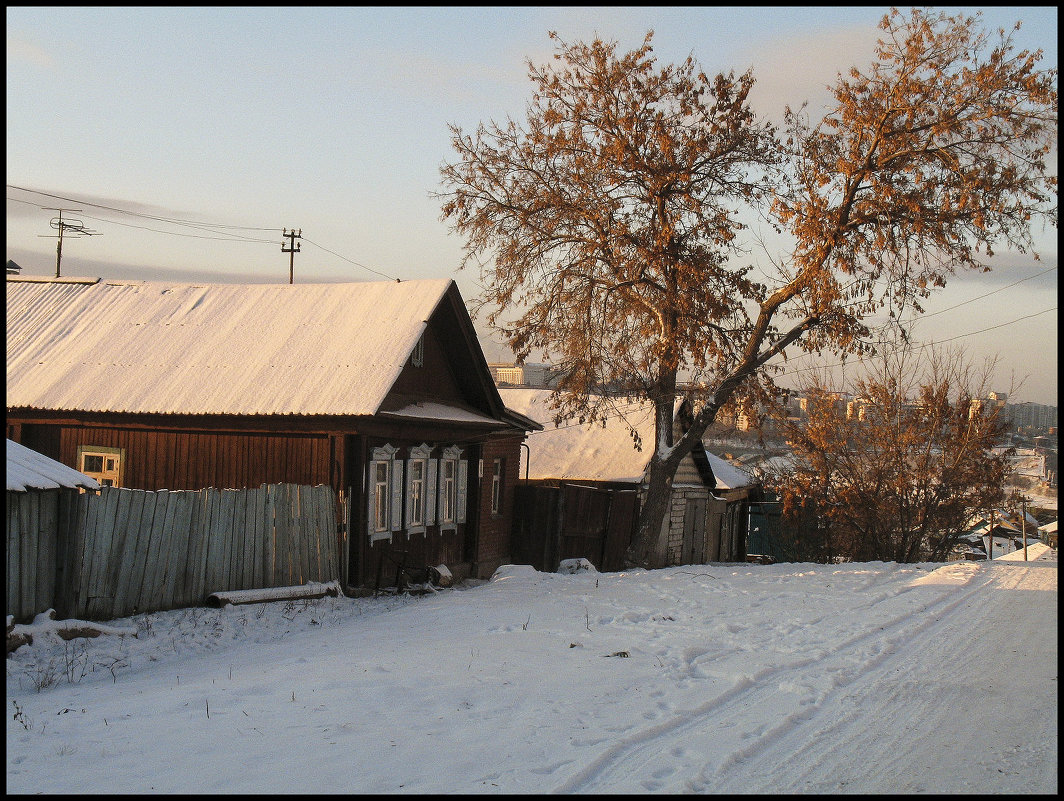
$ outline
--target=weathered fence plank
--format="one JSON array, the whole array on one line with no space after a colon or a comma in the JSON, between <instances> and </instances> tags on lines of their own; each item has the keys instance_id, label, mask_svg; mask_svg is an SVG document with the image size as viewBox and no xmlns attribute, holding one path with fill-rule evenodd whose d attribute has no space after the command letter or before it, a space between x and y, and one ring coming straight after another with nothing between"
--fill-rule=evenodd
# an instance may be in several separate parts
<instances>
[{"instance_id":1,"label":"weathered fence plank","mask_svg":"<svg viewBox=\"0 0 1064 801\"><path fill-rule=\"evenodd\" d=\"M120 558L116 565L118 573L114 595L111 617L122 617L132 614L134 604L128 601L131 595L130 588L134 579L132 566L135 562L138 545L143 529L142 519L146 502L146 492L139 490L131 490L126 532Z\"/></svg>"},{"instance_id":2,"label":"weathered fence plank","mask_svg":"<svg viewBox=\"0 0 1064 801\"><path fill-rule=\"evenodd\" d=\"M58 534L58 507L60 492L39 493L38 530L38 555L34 581L34 608L41 609L52 606L54 602L56 571L56 542Z\"/></svg>"},{"instance_id":3,"label":"weathered fence plank","mask_svg":"<svg viewBox=\"0 0 1064 801\"><path fill-rule=\"evenodd\" d=\"M20 500L20 510L22 517L23 543L20 553L20 599L19 604L21 609L25 610L28 615L36 606L35 580L36 572L36 554L39 542L38 512L39 504L39 493L24 493L24 500Z\"/></svg>"},{"instance_id":4,"label":"weathered fence plank","mask_svg":"<svg viewBox=\"0 0 1064 801\"><path fill-rule=\"evenodd\" d=\"M171 540L171 551L175 559L164 601L166 608L177 608L194 602L199 596L195 595L190 586L191 577L189 568L192 556L190 544L194 534L191 524L196 498L195 493L179 492L171 500L172 504L176 501L173 516L173 536Z\"/></svg>"},{"instance_id":5,"label":"weathered fence plank","mask_svg":"<svg viewBox=\"0 0 1064 801\"><path fill-rule=\"evenodd\" d=\"M28 535L23 532L21 493L7 493L7 574L8 580L6 597L8 613L20 619L26 615L21 602L22 569L21 564L21 553Z\"/></svg>"}]
</instances>

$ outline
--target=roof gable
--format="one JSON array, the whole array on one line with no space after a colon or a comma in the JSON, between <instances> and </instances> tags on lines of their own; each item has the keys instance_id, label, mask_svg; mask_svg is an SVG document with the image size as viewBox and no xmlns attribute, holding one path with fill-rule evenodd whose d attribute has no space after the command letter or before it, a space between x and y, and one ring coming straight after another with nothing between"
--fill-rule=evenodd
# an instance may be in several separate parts
<instances>
[{"instance_id":1,"label":"roof gable","mask_svg":"<svg viewBox=\"0 0 1064 801\"><path fill-rule=\"evenodd\" d=\"M452 280L284 285L187 285L152 282L8 278L7 287L7 407L126 413L274 415L374 415L391 388L426 326L446 296L459 293ZM474 337L475 356L484 361Z\"/></svg>"}]
</instances>

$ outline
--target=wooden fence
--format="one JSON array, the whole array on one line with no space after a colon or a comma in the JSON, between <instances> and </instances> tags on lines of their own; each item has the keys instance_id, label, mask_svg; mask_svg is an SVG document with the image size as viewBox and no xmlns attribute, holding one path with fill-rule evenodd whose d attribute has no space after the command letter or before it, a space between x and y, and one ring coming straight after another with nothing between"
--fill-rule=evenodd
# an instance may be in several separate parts
<instances>
[{"instance_id":1,"label":"wooden fence","mask_svg":"<svg viewBox=\"0 0 1064 801\"><path fill-rule=\"evenodd\" d=\"M342 534L338 533L337 501L331 487L278 484L252 489L149 492L124 488L103 488L98 495L86 493L75 498L76 510L65 516L69 524L56 527L56 541L48 544L46 530L28 518L12 530L11 512L8 517L8 614L16 614L11 605L13 595L20 598L17 616L25 617L54 606L59 617L107 620L145 612L200 605L212 592L296 585L341 579ZM55 578L49 582L48 572L47 552L54 552ZM12 549L21 553L13 590ZM26 532L35 527L41 532L34 543ZM53 590L51 602L44 601L50 582ZM39 555L35 561L26 555L34 548ZM29 576L30 563L37 569Z\"/></svg>"}]
</instances>

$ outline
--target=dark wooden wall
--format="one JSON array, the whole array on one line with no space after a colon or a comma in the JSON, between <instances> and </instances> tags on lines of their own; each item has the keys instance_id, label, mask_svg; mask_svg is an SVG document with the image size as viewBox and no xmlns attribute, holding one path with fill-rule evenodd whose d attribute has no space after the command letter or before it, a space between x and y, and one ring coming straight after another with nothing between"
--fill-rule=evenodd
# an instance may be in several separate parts
<instances>
[{"instance_id":1,"label":"dark wooden wall","mask_svg":"<svg viewBox=\"0 0 1064 801\"><path fill-rule=\"evenodd\" d=\"M263 484L284 483L311 485L332 484L332 439L326 434L160 431L116 427L50 425L46 426L24 426L22 444L77 469L77 446L96 446L120 448L125 451L123 486L146 490L196 490L206 488L256 488Z\"/></svg>"}]
</instances>

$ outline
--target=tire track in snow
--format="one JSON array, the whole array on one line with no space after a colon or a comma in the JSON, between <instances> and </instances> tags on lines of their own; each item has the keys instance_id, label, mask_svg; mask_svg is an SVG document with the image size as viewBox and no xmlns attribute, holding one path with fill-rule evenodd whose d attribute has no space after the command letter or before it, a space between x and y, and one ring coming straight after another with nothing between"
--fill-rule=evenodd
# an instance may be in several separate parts
<instances>
[{"instance_id":1,"label":"tire track in snow","mask_svg":"<svg viewBox=\"0 0 1064 801\"><path fill-rule=\"evenodd\" d=\"M825 792L979 793L1056 792L1056 667L1046 659L1051 649L1040 647L1047 630L1055 632L1057 569L1014 565L988 565L978 586L914 631L904 653L888 653L875 665L827 693L809 722L768 744L738 755L742 770L691 783L714 792ZM1019 590L1022 603L1010 611L1009 624L1002 626L999 590ZM921 657L917 667L905 661L914 646ZM1018 694L1008 686L1029 681L1026 692ZM1020 664L1028 670L1017 675L1013 664L1021 650ZM978 593L992 583L994 592ZM1030 737L1041 726L1041 736Z\"/></svg>"},{"instance_id":2,"label":"tire track in snow","mask_svg":"<svg viewBox=\"0 0 1064 801\"><path fill-rule=\"evenodd\" d=\"M752 757L815 716L826 695L782 691L778 679L815 663L834 676L828 694L836 693L891 655L889 642L911 637L935 624L935 616L942 617L960 606L992 580L988 573L978 573L966 585L905 613L889 624L859 633L841 644L826 658L820 650L811 656L745 676L715 698L671 719L641 730L612 745L581 770L553 790L558 793L607 792L614 787L629 787L641 783L649 791L711 792L729 768ZM731 713L749 719L754 708L766 709L761 719L772 722L757 727L753 732L737 731L738 725L707 731L706 725L709 720L728 720ZM695 753L692 743L698 734L711 743L709 763L705 753ZM888 596L893 597L919 588L909 585ZM860 653L871 645L871 657Z\"/></svg>"}]
</instances>

